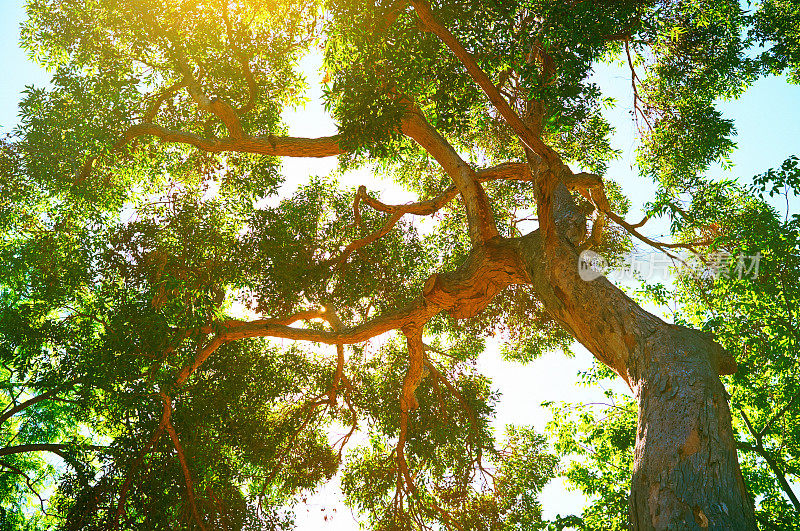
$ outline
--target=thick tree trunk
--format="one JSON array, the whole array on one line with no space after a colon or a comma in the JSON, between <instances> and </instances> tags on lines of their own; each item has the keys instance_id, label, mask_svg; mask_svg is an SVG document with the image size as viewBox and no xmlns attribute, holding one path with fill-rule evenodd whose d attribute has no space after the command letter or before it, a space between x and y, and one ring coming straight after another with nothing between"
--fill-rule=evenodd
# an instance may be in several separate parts
<instances>
[{"instance_id":1,"label":"thick tree trunk","mask_svg":"<svg viewBox=\"0 0 800 531\"><path fill-rule=\"evenodd\" d=\"M752 503L745 488L738 463L726 393L718 377L716 346L705 337L692 330L664 324L641 343L642 349L633 356L636 367L631 384L639 404L639 415L630 503L630 520L635 530L668 529L713 529L726 530L755 529Z\"/></svg>"},{"instance_id":2,"label":"thick tree trunk","mask_svg":"<svg viewBox=\"0 0 800 531\"><path fill-rule=\"evenodd\" d=\"M747 530L756 528L752 502L745 488L738 463L726 393L718 376L735 371L735 363L707 334L667 323L648 313L603 277L590 281L583 280L578 273L578 255L571 243L561 236L558 244L545 250L542 235L537 231L518 240L516 246L530 276L530 281L547 310L592 353L621 376L630 386L639 402L639 416L630 504L631 526L636 530L694 529Z\"/></svg>"}]
</instances>

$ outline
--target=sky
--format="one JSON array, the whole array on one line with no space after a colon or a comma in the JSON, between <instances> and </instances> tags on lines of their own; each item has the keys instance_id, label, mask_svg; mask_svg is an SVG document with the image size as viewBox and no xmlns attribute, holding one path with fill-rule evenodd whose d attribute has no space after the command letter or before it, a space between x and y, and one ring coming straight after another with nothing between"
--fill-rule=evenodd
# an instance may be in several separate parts
<instances>
[{"instance_id":1,"label":"sky","mask_svg":"<svg viewBox=\"0 0 800 531\"><path fill-rule=\"evenodd\" d=\"M800 86L788 85L783 78L772 77L760 80L738 100L720 103L720 108L726 116L736 120L738 149L733 156L734 167L730 170L713 169L712 173L719 177L740 177L745 183L753 175L779 165L788 156L800 153ZM540 406L543 400L592 402L603 399L599 389L587 389L576 385L575 377L577 370L586 370L591 364L591 356L581 345L576 345L574 357L568 358L560 353L550 353L527 365L502 361L495 345L491 343L479 360L479 368L492 379L502 394L495 426L500 434L506 424L531 424L541 432L549 418L545 409ZM630 79L622 68L604 67L595 73L595 81L619 103L606 113L616 130L612 144L622 151L620 158L612 162L607 175L620 183L632 202L629 220L640 220L642 205L653 197L654 185L638 177L635 170L635 128L630 116ZM18 44L19 24L24 19L23 0L0 0L0 46L5 72L0 89L0 133L8 133L17 122L17 104L25 85L44 86L49 75L29 60ZM310 499L307 506L297 508L298 529L322 527L334 531L350 531L358 528L356 519L345 506L333 502L339 488L332 483ZM312 89L310 102L305 108L284 115L292 135L314 137L335 133L335 125L322 109L319 89ZM578 513L585 499L581 495L567 490L562 480L556 480L547 486L541 496L546 515ZM306 181L310 175L324 175L336 168L336 160L288 159L283 166L288 177L285 191ZM412 196L386 181L375 180L366 169L343 176L342 180L345 185L365 184L386 203L399 203L412 200ZM651 236L663 236L664 226L656 223L648 229ZM306 59L309 77L313 80L315 58ZM627 390L619 381L615 386L619 390Z\"/></svg>"}]
</instances>

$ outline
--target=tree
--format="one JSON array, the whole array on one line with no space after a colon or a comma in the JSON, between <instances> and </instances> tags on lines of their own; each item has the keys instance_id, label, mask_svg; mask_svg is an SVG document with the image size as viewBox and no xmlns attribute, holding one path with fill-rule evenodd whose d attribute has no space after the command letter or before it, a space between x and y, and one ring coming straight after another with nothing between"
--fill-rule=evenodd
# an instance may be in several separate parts
<instances>
[{"instance_id":1,"label":"tree","mask_svg":"<svg viewBox=\"0 0 800 531\"><path fill-rule=\"evenodd\" d=\"M661 250L687 249L697 253L728 236L718 218L722 199L707 204L704 216L683 216L682 199L708 196L707 167L731 153L733 126L714 108L715 99L736 97L762 73L786 71L797 78L799 8L791 1L765 1L748 13L736 2L556 2L545 0L461 3L214 0L178 3L156 0L30 1L22 39L30 52L54 72L52 89L30 89L21 107L22 125L2 149L3 360L10 379L2 456L58 450L67 463L44 523L69 528L271 528L291 523L281 509L300 493L335 474L351 435L366 423L370 443L350 456L342 478L347 498L368 514L374 528L532 529L541 526L535 495L554 470L541 438L524 427L511 429L503 445L494 444L488 425L494 401L488 382L470 366L484 336L506 326L512 338L506 355L523 361L575 339L631 387L639 410L628 516L634 529L690 528L749 529L757 522L740 468L726 391L718 377L736 372L736 360L706 331L663 322L603 277L584 281L578 255L590 248L613 260L636 238ZM627 201L604 172L612 156L602 92L588 79L594 64L621 59L630 68L635 117L641 126L640 171L659 185L651 215L675 215L675 242L655 242L623 218ZM312 178L289 197L280 197L281 157L337 157L343 169L368 166L419 195L415 204L389 205L362 188L341 191L331 179ZM339 131L327 139L286 137L281 111L302 102L304 83L297 60L313 48L323 50L325 100ZM46 470L46 461L3 462L16 481L6 489L38 488L26 469ZM535 213L539 228L523 235L517 228L518 212ZM377 348L363 343L393 330L398 336ZM326 432L344 424L344 437L330 445ZM434 219L425 231L410 216ZM336 359L327 364L322 346L330 345ZM18 517L25 511L10 505L3 510ZM298 342L283 347L265 338Z\"/></svg>"}]
</instances>

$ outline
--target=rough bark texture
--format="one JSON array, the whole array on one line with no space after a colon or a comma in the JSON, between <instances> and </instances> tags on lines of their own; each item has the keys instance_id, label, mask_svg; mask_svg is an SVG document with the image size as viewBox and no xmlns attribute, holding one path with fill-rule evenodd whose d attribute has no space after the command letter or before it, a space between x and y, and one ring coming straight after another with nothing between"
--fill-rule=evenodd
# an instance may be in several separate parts
<instances>
[{"instance_id":1,"label":"rough bark texture","mask_svg":"<svg viewBox=\"0 0 800 531\"><path fill-rule=\"evenodd\" d=\"M713 344L692 330L661 324L638 343L635 358L637 362L632 385L639 404L639 413L634 470L630 503L630 518L635 529L755 529L754 515L738 464L726 393L718 377Z\"/></svg>"}]
</instances>

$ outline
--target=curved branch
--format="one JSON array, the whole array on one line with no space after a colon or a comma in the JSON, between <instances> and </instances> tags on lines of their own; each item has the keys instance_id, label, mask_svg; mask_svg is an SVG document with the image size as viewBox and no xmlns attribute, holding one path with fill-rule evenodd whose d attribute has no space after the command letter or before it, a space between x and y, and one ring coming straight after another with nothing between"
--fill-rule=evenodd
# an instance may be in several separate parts
<instances>
[{"instance_id":1,"label":"curved branch","mask_svg":"<svg viewBox=\"0 0 800 531\"><path fill-rule=\"evenodd\" d=\"M498 238L486 244L475 247L465 261L454 271L431 275L424 285L422 292L414 301L393 312L381 315L359 325L334 331L291 327L295 321L326 317L325 312L318 310L300 312L285 319L262 319L250 321L229 320L193 330L196 334L215 334L207 345L200 349L192 363L184 367L178 375L176 385L181 386L202 363L222 345L237 340L260 337L269 337L337 345L360 343L390 331L403 329L412 326L421 326L443 310L449 312L453 318L460 319L471 317L484 309L498 292L510 285L529 283L528 275L513 241ZM182 337L189 337L193 333L183 332Z\"/></svg>"},{"instance_id":2,"label":"curved branch","mask_svg":"<svg viewBox=\"0 0 800 531\"><path fill-rule=\"evenodd\" d=\"M439 307L427 303L423 296L395 312L379 316L363 324L338 331L332 331L296 328L268 319L240 322L228 321L229 325L220 332L217 337L224 343L241 339L256 337L272 337L286 339L316 342L326 344L353 344L363 342L389 331L400 329L414 322L424 322L441 310Z\"/></svg>"},{"instance_id":3,"label":"curved branch","mask_svg":"<svg viewBox=\"0 0 800 531\"><path fill-rule=\"evenodd\" d=\"M368 195L367 190L365 186L360 186L357 193L357 197L358 201L362 201L373 209L377 211L393 214L397 213L421 216L427 216L435 213L457 196L458 192L456 188L451 186L441 194L435 198L419 202L400 205L392 205L386 204Z\"/></svg>"},{"instance_id":4,"label":"curved branch","mask_svg":"<svg viewBox=\"0 0 800 531\"><path fill-rule=\"evenodd\" d=\"M646 244L661 251L671 258L685 264L681 258L668 250L674 249L687 249L696 254L695 247L712 245L713 240L709 239L691 242L663 243L652 239L640 233L637 229L644 225L650 217L646 215L641 221L635 224L628 223L620 216L612 211L606 196L603 183L601 181L586 187L588 191L588 197L598 211L604 215L597 217L596 224L600 224L599 229L603 230L604 222L603 216L607 217L613 221L627 232ZM599 243L599 234L595 237L595 229L598 227L594 227L590 238L592 244Z\"/></svg>"},{"instance_id":5,"label":"curved branch","mask_svg":"<svg viewBox=\"0 0 800 531\"><path fill-rule=\"evenodd\" d=\"M660 250L669 256L683 262L680 258L667 251L667 249L688 249L696 253L694 248L698 246L707 246L713 243L713 240L702 240L693 242L681 243L664 243L653 240L641 234L630 224L609 209L605 214L612 220L638 239L648 245Z\"/></svg>"},{"instance_id":6,"label":"curved branch","mask_svg":"<svg viewBox=\"0 0 800 531\"><path fill-rule=\"evenodd\" d=\"M471 240L475 243L483 243L499 236L491 208L487 196L478 181L476 173L458 154L445 138L433 127L429 124L416 108L404 116L401 127L402 133L411 138L433 156L451 178L463 198L467 215Z\"/></svg>"},{"instance_id":7,"label":"curved branch","mask_svg":"<svg viewBox=\"0 0 800 531\"><path fill-rule=\"evenodd\" d=\"M245 322L232 320L219 324L219 331L215 339L223 343L253 337L271 337L316 342L326 344L353 344L362 342L387 332L415 325L421 326L440 311L447 311L456 319L472 317L482 310L499 291L510 285L528 283L527 273L511 240L498 240L474 248L463 264L454 271L432 275L426 282L419 297L404 307L394 312L378 316L362 324L339 331L331 331L295 328L284 324L286 320L266 319ZM213 333L213 329L209 327L202 332Z\"/></svg>"},{"instance_id":8,"label":"curved branch","mask_svg":"<svg viewBox=\"0 0 800 531\"><path fill-rule=\"evenodd\" d=\"M561 166L562 163L557 153L543 142L522 120L504 98L489 78L480 67L473 56L467 51L450 31L439 22L432 11L429 3L424 0L411 0L411 3L420 19L426 28L435 34L453 53L462 63L471 77L483 91L500 114L515 132L526 147L544 159L549 166Z\"/></svg>"},{"instance_id":9,"label":"curved branch","mask_svg":"<svg viewBox=\"0 0 800 531\"><path fill-rule=\"evenodd\" d=\"M315 138L303 138L271 135L258 137L234 138L206 138L193 133L176 130L171 130L155 124L147 123L143 123L130 126L116 146L121 148L135 138L142 136L154 136L167 143L177 143L191 145L203 151L212 153L231 152L249 153L280 157L301 157L320 158L340 155L343 151L339 145L339 137L335 136Z\"/></svg>"},{"instance_id":10,"label":"curved branch","mask_svg":"<svg viewBox=\"0 0 800 531\"><path fill-rule=\"evenodd\" d=\"M365 203L375 210L391 214L400 211L407 214L422 216L428 216L438 211L458 194L458 190L453 185L434 198L419 202L399 205L390 205L382 202L368 195L366 187L360 186L357 193L357 201ZM531 182L535 181L530 164L515 162L511 162L488 168L479 169L475 171L478 182L507 181L522 181ZM603 184L599 175L582 172L577 174L567 175L565 181L567 188L573 190L595 187Z\"/></svg>"},{"instance_id":11,"label":"curved branch","mask_svg":"<svg viewBox=\"0 0 800 531\"><path fill-rule=\"evenodd\" d=\"M9 419L21 411L38 403L54 397L63 391L69 388L73 385L78 382L78 378L65 383L53 390L43 393L21 403L0 415L0 426Z\"/></svg>"},{"instance_id":12,"label":"curved branch","mask_svg":"<svg viewBox=\"0 0 800 531\"><path fill-rule=\"evenodd\" d=\"M177 453L184 476L186 485L187 496L193 517L202 531L206 531L206 527L203 522L198 512L194 496L194 488L186 457L176 432L171 422L171 413L172 409L171 398L162 391L159 393L164 403L166 412L165 416L167 420L165 427L172 441Z\"/></svg>"},{"instance_id":13,"label":"curved branch","mask_svg":"<svg viewBox=\"0 0 800 531\"><path fill-rule=\"evenodd\" d=\"M338 265L346 261L353 252L366 246L381 238L391 231L391 230L400 220L406 214L403 210L398 210L393 213L382 227L378 230L366 236L351 242L345 248L337 257L327 262L332 265ZM363 187L359 188L359 194L362 188L366 189ZM353 208L358 208L355 204Z\"/></svg>"},{"instance_id":14,"label":"curved branch","mask_svg":"<svg viewBox=\"0 0 800 531\"><path fill-rule=\"evenodd\" d=\"M400 220L406 214L425 216L432 215L451 201L459 194L455 186L450 187L437 197L424 201L399 205L390 205L382 202L370 196L367 192L366 187L362 185L358 190L354 199L353 208L356 225L361 225L361 217L359 208L361 201L377 211L393 214L380 230L350 243L337 258L331 260L329 264L339 264L343 262L355 251L378 240L389 232ZM485 182L503 180L534 181L530 164L520 163L505 163L494 167L477 170L474 175L478 182ZM595 174L585 173L566 175L568 189L581 189L601 185L603 180Z\"/></svg>"},{"instance_id":15,"label":"curved branch","mask_svg":"<svg viewBox=\"0 0 800 531\"><path fill-rule=\"evenodd\" d=\"M413 492L414 484L407 463L404 450L407 438L408 429L409 411L417 408L419 404L415 396L415 392L423 377L424 356L424 346L422 340L422 327L413 326L405 328L403 332L406 336L407 340L409 360L409 366L403 384L400 400L401 412L400 431L396 447L396 458L399 471L403 478L407 489Z\"/></svg>"},{"instance_id":16,"label":"curved branch","mask_svg":"<svg viewBox=\"0 0 800 531\"><path fill-rule=\"evenodd\" d=\"M223 123L231 137L235 139L242 139L245 135L239 116L232 106L219 97L206 95L200 84L194 76L191 70L179 52L178 57L178 67L184 78L188 92L201 109L215 116Z\"/></svg>"},{"instance_id":17,"label":"curved branch","mask_svg":"<svg viewBox=\"0 0 800 531\"><path fill-rule=\"evenodd\" d=\"M177 378L176 385L179 387L183 385L188 377L214 352L226 342L224 338L217 334L206 346L199 350L198 354L193 362L182 369ZM283 319L261 320L252 322L265 323L269 323L275 326L291 328L289 325L302 320L307 320L324 317L325 312L321 310L305 310L292 315ZM243 323L236 320L231 320L218 324L219 328L225 330L239 326ZM214 327L207 327L193 331L205 334L210 334L215 332ZM193 334L184 332L183 336L188 337Z\"/></svg>"}]
</instances>

